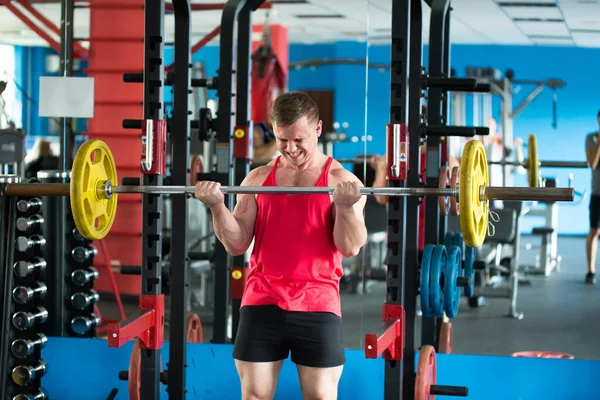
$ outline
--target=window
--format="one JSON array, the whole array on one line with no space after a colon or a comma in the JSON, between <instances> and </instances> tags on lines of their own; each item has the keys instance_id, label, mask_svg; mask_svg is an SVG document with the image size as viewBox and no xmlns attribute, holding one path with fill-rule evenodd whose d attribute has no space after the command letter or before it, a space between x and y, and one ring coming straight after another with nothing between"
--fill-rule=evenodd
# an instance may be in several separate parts
<instances>
[{"instance_id":1,"label":"window","mask_svg":"<svg viewBox=\"0 0 600 400\"><path fill-rule=\"evenodd\" d=\"M22 128L22 104L17 96L18 91L15 85L15 75L16 65L15 48L10 45L0 44L0 81L6 82L6 86L0 95L0 129L6 128L13 124L17 128ZM2 83L0 88L4 86Z\"/></svg>"}]
</instances>

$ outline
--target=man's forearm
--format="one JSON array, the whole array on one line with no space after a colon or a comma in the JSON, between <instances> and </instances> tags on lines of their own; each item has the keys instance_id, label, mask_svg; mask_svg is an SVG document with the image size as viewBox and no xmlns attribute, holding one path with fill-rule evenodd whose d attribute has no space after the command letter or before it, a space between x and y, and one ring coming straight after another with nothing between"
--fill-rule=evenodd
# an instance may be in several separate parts
<instances>
[{"instance_id":1,"label":"man's forearm","mask_svg":"<svg viewBox=\"0 0 600 400\"><path fill-rule=\"evenodd\" d=\"M378 187L380 188L388 186L386 180L386 170L384 169L378 168L376 171L376 175L373 183L373 187L377 188ZM376 194L375 198L378 203L383 205L387 204L389 200L389 196L377 196Z\"/></svg>"},{"instance_id":2,"label":"man's forearm","mask_svg":"<svg viewBox=\"0 0 600 400\"><path fill-rule=\"evenodd\" d=\"M213 228L216 236L223 245L228 253L235 255L243 254L249 246L251 241L251 237L239 223L229 210L223 203L219 205L211 208L213 223Z\"/></svg>"},{"instance_id":3,"label":"man's forearm","mask_svg":"<svg viewBox=\"0 0 600 400\"><path fill-rule=\"evenodd\" d=\"M361 247L366 243L367 233L365 225L363 221L358 219L352 207L348 208L338 208L336 210L336 215L333 233L334 243L343 256L348 258L357 255Z\"/></svg>"}]
</instances>

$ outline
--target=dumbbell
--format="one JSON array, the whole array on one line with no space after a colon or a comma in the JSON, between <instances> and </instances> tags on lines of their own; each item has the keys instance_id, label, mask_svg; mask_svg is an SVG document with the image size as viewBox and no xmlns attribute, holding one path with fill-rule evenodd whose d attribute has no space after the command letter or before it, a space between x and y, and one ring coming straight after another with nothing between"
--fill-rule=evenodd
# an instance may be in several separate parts
<instances>
[{"instance_id":1,"label":"dumbbell","mask_svg":"<svg viewBox=\"0 0 600 400\"><path fill-rule=\"evenodd\" d=\"M99 317L93 313L89 317L81 316L74 317L71 321L71 328L76 334L83 335L87 332L94 327L99 325L101 321Z\"/></svg>"},{"instance_id":2,"label":"dumbbell","mask_svg":"<svg viewBox=\"0 0 600 400\"><path fill-rule=\"evenodd\" d=\"M89 267L86 269L78 269L72 272L71 279L74 284L79 286L83 286L92 280L98 279L99 273L97 269L93 267Z\"/></svg>"},{"instance_id":3,"label":"dumbbell","mask_svg":"<svg viewBox=\"0 0 600 400\"><path fill-rule=\"evenodd\" d=\"M31 381L35 379L37 375L44 375L47 369L47 362L44 360L39 360L39 364L32 366L26 365L22 365L15 367L12 371L12 378L15 383L20 386L24 386L28 385Z\"/></svg>"},{"instance_id":4,"label":"dumbbell","mask_svg":"<svg viewBox=\"0 0 600 400\"><path fill-rule=\"evenodd\" d=\"M21 278L25 278L35 273L39 274L43 272L47 265L46 261L40 257L35 257L30 261L17 261L13 266L13 271L16 276Z\"/></svg>"},{"instance_id":5,"label":"dumbbell","mask_svg":"<svg viewBox=\"0 0 600 400\"><path fill-rule=\"evenodd\" d=\"M36 212L40 210L42 205L42 202L40 198L32 198L28 200L24 199L17 202L17 210L23 213L32 212Z\"/></svg>"},{"instance_id":6,"label":"dumbbell","mask_svg":"<svg viewBox=\"0 0 600 400\"><path fill-rule=\"evenodd\" d=\"M89 241L81 235L81 233L76 229L78 228L74 228L72 232L72 235L73 237L77 242L88 243Z\"/></svg>"},{"instance_id":7,"label":"dumbbell","mask_svg":"<svg viewBox=\"0 0 600 400\"><path fill-rule=\"evenodd\" d=\"M33 351L44 346L48 339L43 333L37 333L38 339L33 341L29 339L25 338L15 339L11 345L11 351L14 356L18 358L23 359L33 353Z\"/></svg>"},{"instance_id":8,"label":"dumbbell","mask_svg":"<svg viewBox=\"0 0 600 400\"><path fill-rule=\"evenodd\" d=\"M36 392L31 394L19 394L15 396L14 396L12 400L47 400L48 398L45 392L41 389L36 389Z\"/></svg>"},{"instance_id":9,"label":"dumbbell","mask_svg":"<svg viewBox=\"0 0 600 400\"><path fill-rule=\"evenodd\" d=\"M44 223L44 219L40 214L35 214L28 217L19 217L16 222L16 227L18 231L25 233L29 233L33 231Z\"/></svg>"},{"instance_id":10,"label":"dumbbell","mask_svg":"<svg viewBox=\"0 0 600 400\"><path fill-rule=\"evenodd\" d=\"M78 246L73 248L71 252L72 257L77 263L82 263L90 259L98 254L98 250L92 246L86 247Z\"/></svg>"},{"instance_id":11,"label":"dumbbell","mask_svg":"<svg viewBox=\"0 0 600 400\"><path fill-rule=\"evenodd\" d=\"M71 297L71 302L74 308L80 310L84 310L89 304L95 303L99 301L100 297L98 292L92 289L89 293L80 292L74 293Z\"/></svg>"},{"instance_id":12,"label":"dumbbell","mask_svg":"<svg viewBox=\"0 0 600 400\"><path fill-rule=\"evenodd\" d=\"M23 311L17 312L13 315L12 320L13 326L17 329L22 330L26 330L31 327L37 322L41 324L45 323L48 316L48 312L45 308L40 306L36 309L34 313L27 311Z\"/></svg>"},{"instance_id":13,"label":"dumbbell","mask_svg":"<svg viewBox=\"0 0 600 400\"><path fill-rule=\"evenodd\" d=\"M22 252L26 252L27 250L35 248L40 249L46 244L46 240L43 236L35 234L29 237L21 236L17 237L16 241L16 245L17 251Z\"/></svg>"},{"instance_id":14,"label":"dumbbell","mask_svg":"<svg viewBox=\"0 0 600 400\"><path fill-rule=\"evenodd\" d=\"M36 281L38 282L33 283L31 287L23 286L19 286L13 289L13 297L14 301L20 304L25 304L35 298L43 299L47 292L47 286L42 282Z\"/></svg>"}]
</instances>

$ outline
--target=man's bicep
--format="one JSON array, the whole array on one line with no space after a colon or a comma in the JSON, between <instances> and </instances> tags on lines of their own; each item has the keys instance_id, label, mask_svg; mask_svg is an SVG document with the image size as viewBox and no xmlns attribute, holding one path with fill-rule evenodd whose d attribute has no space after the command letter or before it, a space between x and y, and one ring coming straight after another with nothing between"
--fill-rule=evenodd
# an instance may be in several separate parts
<instances>
[{"instance_id":1,"label":"man's bicep","mask_svg":"<svg viewBox=\"0 0 600 400\"><path fill-rule=\"evenodd\" d=\"M238 196L236 204L233 212L233 216L244 229L248 232L253 232L253 229L256 217L257 211L257 207L254 195L252 194L242 194Z\"/></svg>"}]
</instances>

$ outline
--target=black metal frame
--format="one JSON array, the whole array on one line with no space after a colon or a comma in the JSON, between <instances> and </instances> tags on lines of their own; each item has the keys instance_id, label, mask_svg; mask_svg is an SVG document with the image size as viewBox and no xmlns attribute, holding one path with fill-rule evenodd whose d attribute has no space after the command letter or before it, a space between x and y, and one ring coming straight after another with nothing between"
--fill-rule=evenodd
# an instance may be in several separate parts
<instances>
[{"instance_id":1,"label":"black metal frame","mask_svg":"<svg viewBox=\"0 0 600 400\"><path fill-rule=\"evenodd\" d=\"M236 126L248 127L248 134L252 136L252 128L250 118L250 99L251 95L250 90L251 75L252 17L252 11L249 4L245 4L238 17L237 62L237 69L236 112L235 114ZM247 158L234 158L234 184L238 187L249 173L251 160ZM241 299L231 298L232 326L232 342L235 341L240 315ZM246 260L246 254L233 257L233 266L237 268L245 268Z\"/></svg>"},{"instance_id":2,"label":"black metal frame","mask_svg":"<svg viewBox=\"0 0 600 400\"><path fill-rule=\"evenodd\" d=\"M164 61L164 33L165 1L146 0L144 7L145 18L144 57L144 80L143 87L144 93L143 112L145 120L155 119L164 120ZM161 194L142 194L143 208L141 289L141 295L158 296L162 294L162 266L161 262L163 219L162 215L163 207L163 198ZM160 384L159 373L161 365L160 350L145 350L140 353L140 398L154 399L159 397L160 391ZM159 174L143 174L143 186L163 185L163 176Z\"/></svg>"},{"instance_id":3,"label":"black metal frame","mask_svg":"<svg viewBox=\"0 0 600 400\"><path fill-rule=\"evenodd\" d=\"M390 197L388 212L388 263L386 304L403 305L405 312L405 347L402 361L386 360L384 374L384 399L414 398L415 328L417 285L419 197ZM393 1L392 8L390 119L390 124L407 124L409 134L409 165L407 179L403 181L389 181L389 187L417 187L419 183L419 163L421 84L420 80L422 49L422 8L420 0Z\"/></svg>"},{"instance_id":4,"label":"black metal frame","mask_svg":"<svg viewBox=\"0 0 600 400\"><path fill-rule=\"evenodd\" d=\"M186 194L171 194L172 219L170 285L177 290L170 290L170 336L168 386L170 399L185 399L186 387L186 331L189 269L187 224L188 218L188 199ZM173 107L171 123L171 145L172 153L171 184L184 186L189 184L190 119L189 106L189 93L191 89L191 50L190 43L191 27L190 22L191 8L188 0L172 0L175 21L174 68L176 78L173 84Z\"/></svg>"},{"instance_id":5,"label":"black metal frame","mask_svg":"<svg viewBox=\"0 0 600 400\"><path fill-rule=\"evenodd\" d=\"M432 78L449 78L449 30L450 14L449 9L451 0L433 0L431 7L430 38L429 49L429 64L428 75ZM434 197L428 197L423 200L425 203L425 244L439 244L444 242L446 218L441 215L438 205L438 199ZM442 137L431 135L427 137L426 182L427 187L438 187L440 170L442 163ZM428 91L427 114L427 123L436 126L446 125L447 107L447 94L441 86L431 86ZM441 326L441 318L423 316L421 337L422 345L436 345L439 330Z\"/></svg>"},{"instance_id":6,"label":"black metal frame","mask_svg":"<svg viewBox=\"0 0 600 400\"><path fill-rule=\"evenodd\" d=\"M233 169L233 139L234 115L236 125L247 126L249 122L250 74L251 12L256 10L265 0L229 0L224 6L221 20L220 43L220 57L218 87L219 108L218 112L216 142L217 140L217 159L216 170L211 179L219 182L223 185L232 185L248 173L248 159L239 159L235 164L235 173ZM227 343L227 324L229 316L230 298L230 274L233 263L233 259L226 251L223 245L218 240L215 244L213 263L214 267L214 278L213 343ZM232 195L225 195L225 205L231 210L234 204L234 199ZM236 21L238 19L237 56L234 38ZM236 94L233 90L234 73L237 79ZM233 96L237 96L235 110L233 106ZM236 258L236 263L240 262L241 258ZM236 58L238 63L234 65ZM233 326L237 326L236 320ZM237 318L237 313L233 315Z\"/></svg>"}]
</instances>

